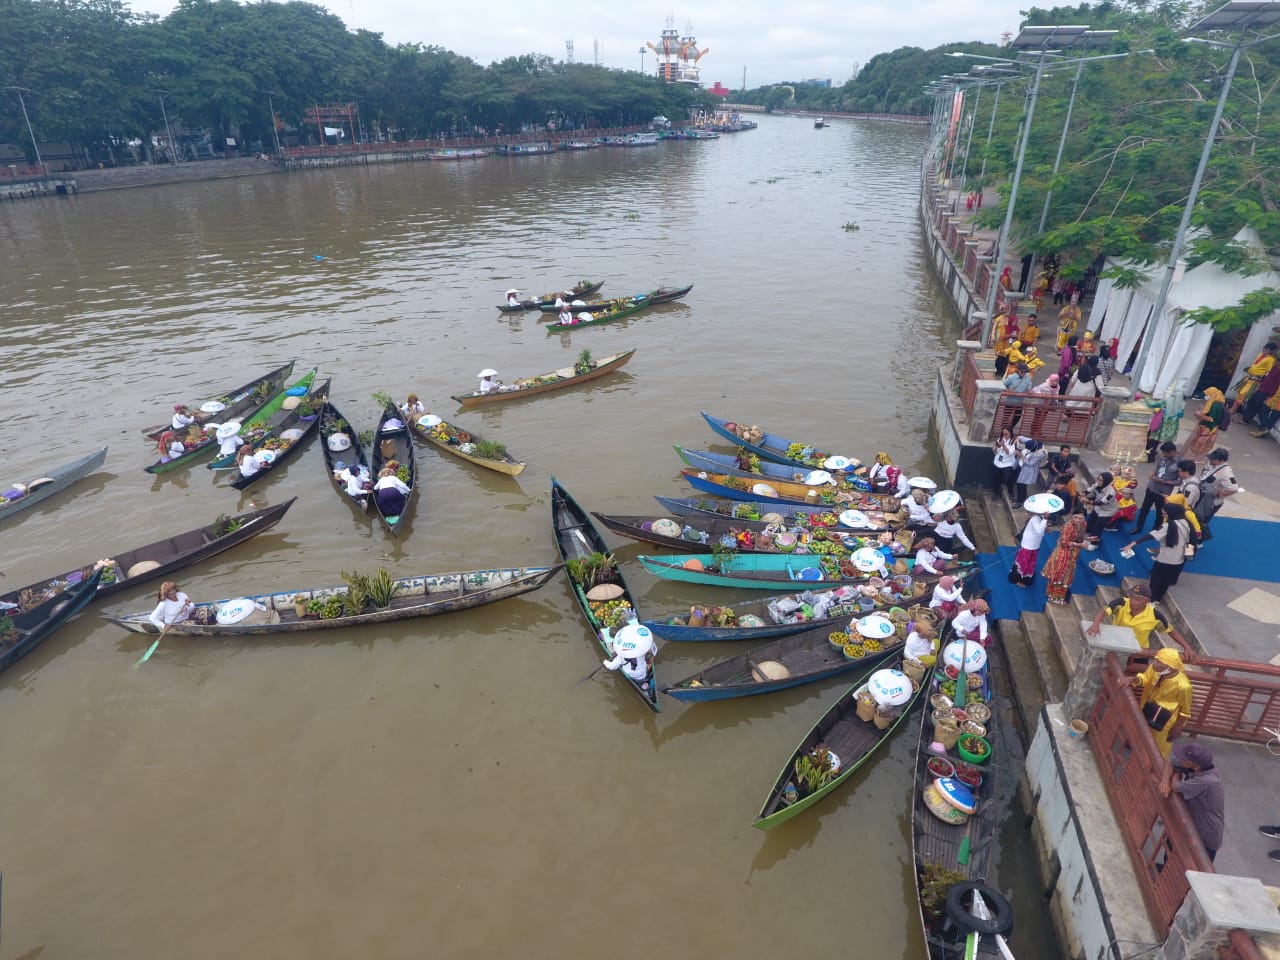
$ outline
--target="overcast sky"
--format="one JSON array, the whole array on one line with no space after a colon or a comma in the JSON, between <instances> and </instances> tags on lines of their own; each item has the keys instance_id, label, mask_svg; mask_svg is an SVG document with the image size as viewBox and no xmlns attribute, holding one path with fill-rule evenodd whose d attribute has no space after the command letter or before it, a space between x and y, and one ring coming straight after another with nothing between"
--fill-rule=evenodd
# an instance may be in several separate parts
<instances>
[{"instance_id":1,"label":"overcast sky","mask_svg":"<svg viewBox=\"0 0 1280 960\"><path fill-rule=\"evenodd\" d=\"M950 2L943 0L906 0L845 3L809 0L767 3L756 0L715 0L677 5L619 0L612 2L485 0L475 3L423 3L419 0L320 0L320 4L338 16L352 29L362 28L380 33L388 43L419 42L443 47L485 65L512 55L538 52L562 61L566 56L566 40L573 40L575 61L594 62L597 42L601 66L637 70L641 67L640 48L648 41L656 44L669 16L683 37L691 24L699 49L710 49L700 62L702 80L707 87L718 81L734 90L741 87L745 66L747 87L790 80L829 78L839 85L874 55L909 45L927 48L954 41L998 42L1002 31L1018 32L1022 3L1005 0ZM167 15L176 5L176 0L132 0L132 10ZM655 55L650 50L643 59L646 72L654 73Z\"/></svg>"}]
</instances>

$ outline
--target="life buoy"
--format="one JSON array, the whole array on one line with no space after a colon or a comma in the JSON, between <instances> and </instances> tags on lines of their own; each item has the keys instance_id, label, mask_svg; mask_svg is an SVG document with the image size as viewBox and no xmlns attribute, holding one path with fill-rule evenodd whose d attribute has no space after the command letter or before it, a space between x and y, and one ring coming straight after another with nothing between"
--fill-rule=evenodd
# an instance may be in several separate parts
<instances>
[{"instance_id":1,"label":"life buoy","mask_svg":"<svg viewBox=\"0 0 1280 960\"><path fill-rule=\"evenodd\" d=\"M1014 918L1012 905L1000 892L986 885L972 882L961 882L952 885L948 890L945 903L945 913L948 920L957 927L966 932L976 932L981 935L1008 935L1013 928ZM981 919L971 912L974 891L980 893L990 914L989 919Z\"/></svg>"}]
</instances>

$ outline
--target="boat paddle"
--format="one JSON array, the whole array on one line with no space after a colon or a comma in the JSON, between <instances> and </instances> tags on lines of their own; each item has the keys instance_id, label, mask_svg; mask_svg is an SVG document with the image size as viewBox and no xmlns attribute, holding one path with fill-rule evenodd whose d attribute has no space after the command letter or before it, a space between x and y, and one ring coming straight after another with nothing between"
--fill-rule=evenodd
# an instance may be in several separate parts
<instances>
[{"instance_id":1,"label":"boat paddle","mask_svg":"<svg viewBox=\"0 0 1280 960\"><path fill-rule=\"evenodd\" d=\"M157 639L135 663L132 668L136 669L148 660L149 660L160 644L160 639Z\"/></svg>"}]
</instances>

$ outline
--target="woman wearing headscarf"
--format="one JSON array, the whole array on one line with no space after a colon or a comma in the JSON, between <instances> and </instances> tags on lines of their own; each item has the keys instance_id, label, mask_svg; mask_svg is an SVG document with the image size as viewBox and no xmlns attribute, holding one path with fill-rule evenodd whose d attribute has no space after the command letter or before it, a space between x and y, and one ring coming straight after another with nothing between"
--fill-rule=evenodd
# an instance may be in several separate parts
<instances>
[{"instance_id":1,"label":"woman wearing headscarf","mask_svg":"<svg viewBox=\"0 0 1280 960\"><path fill-rule=\"evenodd\" d=\"M1032 438L1021 437L1021 450L1018 456L1019 471L1016 478L1016 484L1017 498L1020 503L1028 498L1028 486L1033 485L1039 486L1041 468L1047 459L1047 455L1040 441Z\"/></svg>"},{"instance_id":2,"label":"woman wearing headscarf","mask_svg":"<svg viewBox=\"0 0 1280 960\"><path fill-rule=\"evenodd\" d=\"M1096 550L1099 542L1102 530L1113 521L1119 511L1119 501L1114 485L1114 477L1109 471L1102 471L1086 494L1090 507L1087 520L1087 539L1086 550Z\"/></svg>"},{"instance_id":3,"label":"woman wearing headscarf","mask_svg":"<svg viewBox=\"0 0 1280 960\"><path fill-rule=\"evenodd\" d=\"M1147 669L1131 682L1138 691L1139 706L1151 729L1153 738L1163 757L1168 758L1174 741L1191 715L1192 703L1192 686L1185 673L1181 657L1178 652L1170 648L1159 649Z\"/></svg>"},{"instance_id":4,"label":"woman wearing headscarf","mask_svg":"<svg viewBox=\"0 0 1280 960\"><path fill-rule=\"evenodd\" d=\"M882 489L891 494L898 495L903 492L900 488L906 485L899 482L904 479L901 469L894 464L887 452L881 451L876 453L874 460L868 469L867 478L872 485L872 489Z\"/></svg>"},{"instance_id":5,"label":"woman wearing headscarf","mask_svg":"<svg viewBox=\"0 0 1280 960\"><path fill-rule=\"evenodd\" d=\"M1180 454L1182 458L1196 459L1205 455L1216 446L1216 438L1226 405L1225 397L1221 390L1216 387L1207 387L1204 392L1204 400L1197 415L1196 428L1186 446Z\"/></svg>"},{"instance_id":6,"label":"woman wearing headscarf","mask_svg":"<svg viewBox=\"0 0 1280 960\"><path fill-rule=\"evenodd\" d=\"M955 634L963 638L980 642L985 646L990 646L987 616L989 612L989 607L985 600L975 599L966 604L962 604L952 622Z\"/></svg>"},{"instance_id":7,"label":"woman wearing headscarf","mask_svg":"<svg viewBox=\"0 0 1280 960\"><path fill-rule=\"evenodd\" d=\"M1163 505L1164 523L1146 535L1157 542L1158 547L1149 580L1152 602L1158 602L1163 600L1168 588L1178 581L1184 565L1187 547L1191 541L1191 532L1184 507L1166 501ZM1131 550L1138 544L1136 539L1125 546L1124 550Z\"/></svg>"},{"instance_id":8,"label":"woman wearing headscarf","mask_svg":"<svg viewBox=\"0 0 1280 960\"><path fill-rule=\"evenodd\" d=\"M930 607L944 620L950 619L958 613L963 599L963 582L950 575L945 575L935 584L930 603Z\"/></svg>"},{"instance_id":9,"label":"woman wearing headscarf","mask_svg":"<svg viewBox=\"0 0 1280 960\"><path fill-rule=\"evenodd\" d=\"M1042 573L1046 580L1046 597L1048 601L1057 604L1066 604L1069 598L1080 552L1085 543L1086 522L1083 515L1071 513L1062 529L1059 540L1044 566Z\"/></svg>"},{"instance_id":10,"label":"woman wearing headscarf","mask_svg":"<svg viewBox=\"0 0 1280 960\"><path fill-rule=\"evenodd\" d=\"M1098 358L1094 356L1086 356L1081 358L1080 365L1073 376L1065 395L1071 397L1093 398L1101 396L1101 377ZM1082 410L1087 408L1086 404L1079 402L1070 402L1066 404L1069 408Z\"/></svg>"},{"instance_id":11,"label":"woman wearing headscarf","mask_svg":"<svg viewBox=\"0 0 1280 960\"><path fill-rule=\"evenodd\" d=\"M1069 304L1060 308L1058 312L1058 334L1056 343L1058 351L1062 352L1065 345L1069 343L1069 339L1075 334L1082 315L1082 311L1078 304L1078 294L1073 294Z\"/></svg>"},{"instance_id":12,"label":"woman wearing headscarf","mask_svg":"<svg viewBox=\"0 0 1280 960\"><path fill-rule=\"evenodd\" d=\"M1065 394L1070 383L1078 362L1077 347L1078 339L1072 334L1060 348L1060 357L1058 373L1059 381L1059 395Z\"/></svg>"},{"instance_id":13,"label":"woman wearing headscarf","mask_svg":"<svg viewBox=\"0 0 1280 960\"><path fill-rule=\"evenodd\" d=\"M927 575L939 575L944 573L948 566L948 561L954 560L954 555L941 550L932 537L924 537L915 544L917 549L913 571L916 577Z\"/></svg>"}]
</instances>

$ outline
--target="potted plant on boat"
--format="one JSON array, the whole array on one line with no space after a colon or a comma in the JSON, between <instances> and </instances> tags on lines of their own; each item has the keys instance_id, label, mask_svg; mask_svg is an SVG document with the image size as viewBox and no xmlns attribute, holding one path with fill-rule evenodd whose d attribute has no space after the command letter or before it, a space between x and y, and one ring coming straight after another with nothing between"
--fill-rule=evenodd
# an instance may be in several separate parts
<instances>
[{"instance_id":1,"label":"potted plant on boat","mask_svg":"<svg viewBox=\"0 0 1280 960\"><path fill-rule=\"evenodd\" d=\"M947 893L954 884L966 881L968 878L961 872L947 868L935 863L926 863L921 870L920 879L920 901L926 924L932 926L944 916Z\"/></svg>"},{"instance_id":2,"label":"potted plant on boat","mask_svg":"<svg viewBox=\"0 0 1280 960\"><path fill-rule=\"evenodd\" d=\"M396 582L384 568L379 568L377 574L369 577L366 586L368 596L375 608L384 609L390 606L393 598L400 588L400 584Z\"/></svg>"},{"instance_id":3,"label":"potted plant on boat","mask_svg":"<svg viewBox=\"0 0 1280 960\"><path fill-rule=\"evenodd\" d=\"M824 746L820 745L813 750L799 757L795 763L796 782L803 797L816 791L835 776L835 771L831 767L829 753Z\"/></svg>"},{"instance_id":4,"label":"potted plant on boat","mask_svg":"<svg viewBox=\"0 0 1280 960\"><path fill-rule=\"evenodd\" d=\"M9 645L15 642L18 637L18 630L12 618L3 615L0 619L0 647Z\"/></svg>"},{"instance_id":5,"label":"potted plant on boat","mask_svg":"<svg viewBox=\"0 0 1280 960\"><path fill-rule=\"evenodd\" d=\"M318 415L315 408L310 399L304 398L295 410L300 420L308 422L314 420Z\"/></svg>"}]
</instances>

